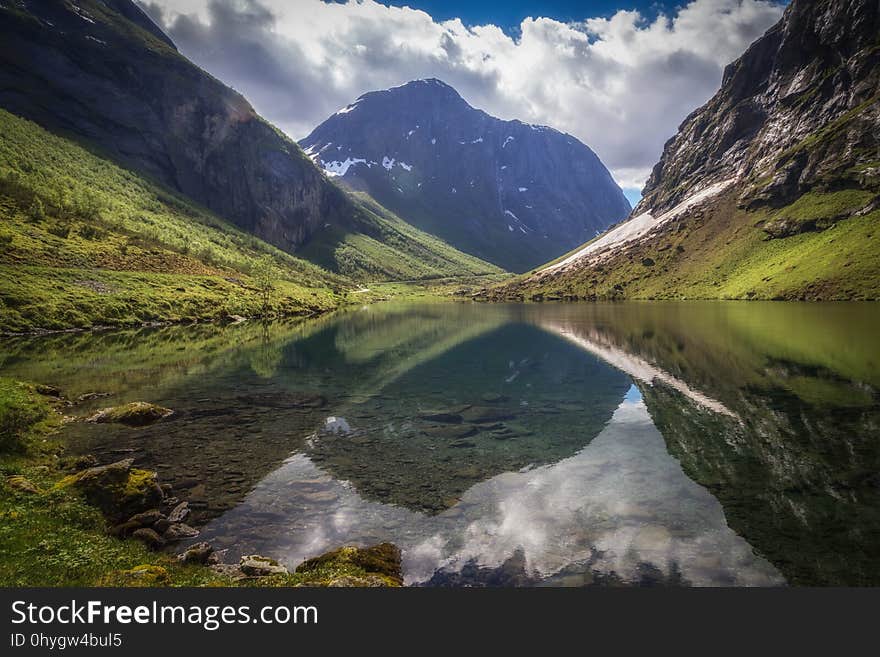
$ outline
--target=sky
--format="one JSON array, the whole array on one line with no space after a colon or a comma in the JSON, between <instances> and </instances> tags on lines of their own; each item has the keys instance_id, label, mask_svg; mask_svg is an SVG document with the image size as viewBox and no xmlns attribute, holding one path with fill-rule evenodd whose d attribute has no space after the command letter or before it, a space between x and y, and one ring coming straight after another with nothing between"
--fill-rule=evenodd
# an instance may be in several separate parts
<instances>
[{"instance_id":1,"label":"sky","mask_svg":"<svg viewBox=\"0 0 880 657\"><path fill-rule=\"evenodd\" d=\"M619 10L638 10L646 17L654 18L659 12L673 9L682 2L663 2L648 0L595 0L591 1L575 0L513 0L490 2L478 2L471 0L403 0L384 4L402 7L406 6L426 12L436 20L443 21L458 18L467 26L494 24L511 33L517 31L522 20L528 17L546 17L562 22L573 22L588 17L610 17ZM347 0L338 0L341 4Z\"/></svg>"},{"instance_id":2,"label":"sky","mask_svg":"<svg viewBox=\"0 0 880 657\"><path fill-rule=\"evenodd\" d=\"M302 138L329 116L364 93L434 76L453 86L470 104L500 118L548 125L577 137L597 153L632 201L637 200L650 171L683 119L717 92L724 68L779 19L785 6L777 0L683 0L674 3L631 0L480 2L476 0L413 0L406 2L295 0L137 0L189 59L244 94L260 113L296 140Z\"/></svg>"}]
</instances>

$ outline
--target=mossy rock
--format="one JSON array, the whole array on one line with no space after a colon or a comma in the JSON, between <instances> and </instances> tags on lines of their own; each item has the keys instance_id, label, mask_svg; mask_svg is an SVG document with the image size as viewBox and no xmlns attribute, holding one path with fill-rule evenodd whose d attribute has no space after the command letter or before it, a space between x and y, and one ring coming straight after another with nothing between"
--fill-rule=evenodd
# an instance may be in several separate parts
<instances>
[{"instance_id":1,"label":"mossy rock","mask_svg":"<svg viewBox=\"0 0 880 657\"><path fill-rule=\"evenodd\" d=\"M288 573L287 568L280 564L276 560L260 555L247 555L241 557L239 566L242 572L247 576L260 577L275 575L285 575Z\"/></svg>"},{"instance_id":2,"label":"mossy rock","mask_svg":"<svg viewBox=\"0 0 880 657\"><path fill-rule=\"evenodd\" d=\"M119 587L143 587L166 586L171 583L171 576L164 567L148 564L143 564L130 569L110 572L99 581L98 586Z\"/></svg>"},{"instance_id":3,"label":"mossy rock","mask_svg":"<svg viewBox=\"0 0 880 657\"><path fill-rule=\"evenodd\" d=\"M28 479L21 475L14 475L7 478L6 483L12 489L19 492L30 494L40 494L41 491Z\"/></svg>"},{"instance_id":4,"label":"mossy rock","mask_svg":"<svg viewBox=\"0 0 880 657\"><path fill-rule=\"evenodd\" d=\"M148 426L173 414L171 409L145 402L132 402L125 405L101 409L87 419L88 422L97 423L118 423L134 427Z\"/></svg>"},{"instance_id":5,"label":"mossy rock","mask_svg":"<svg viewBox=\"0 0 880 657\"><path fill-rule=\"evenodd\" d=\"M305 576L301 584L316 586L378 586L399 587L403 585L403 581L400 549L390 543L384 543L366 548L348 546L337 549L306 561L299 565L294 573Z\"/></svg>"},{"instance_id":6,"label":"mossy rock","mask_svg":"<svg viewBox=\"0 0 880 657\"><path fill-rule=\"evenodd\" d=\"M112 464L90 468L61 479L55 486L60 489L72 487L80 491L89 503L99 508L111 520L119 522L145 510L158 506L165 496L157 481L157 476L155 472L132 468L133 459L126 459Z\"/></svg>"}]
</instances>

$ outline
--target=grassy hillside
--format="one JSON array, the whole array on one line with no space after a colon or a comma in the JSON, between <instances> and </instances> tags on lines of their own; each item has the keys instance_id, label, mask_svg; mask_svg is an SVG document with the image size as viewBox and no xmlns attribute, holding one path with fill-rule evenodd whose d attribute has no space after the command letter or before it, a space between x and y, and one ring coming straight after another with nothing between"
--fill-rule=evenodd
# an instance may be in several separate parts
<instances>
[{"instance_id":1,"label":"grassy hillside","mask_svg":"<svg viewBox=\"0 0 880 657\"><path fill-rule=\"evenodd\" d=\"M421 280L501 274L503 270L476 257L460 252L445 242L410 225L363 193L351 193L361 210L349 224L344 226L327 226L312 237L308 244L297 253L328 269L364 282L403 280Z\"/></svg>"},{"instance_id":2,"label":"grassy hillside","mask_svg":"<svg viewBox=\"0 0 880 657\"><path fill-rule=\"evenodd\" d=\"M131 325L145 322L217 319L233 315L292 315L325 311L340 305L359 284L374 280L426 279L500 272L497 268L460 253L439 240L421 233L366 199L359 213L360 225L344 229L325 228L300 256L290 255L237 228L189 200L93 154L86 149L0 109L0 332L81 328L99 325ZM342 274L332 273L306 260L311 258Z\"/></svg>"},{"instance_id":3,"label":"grassy hillside","mask_svg":"<svg viewBox=\"0 0 880 657\"><path fill-rule=\"evenodd\" d=\"M274 314L295 314L322 311L338 306L351 282L283 252L242 231L183 198L91 154L83 148L0 109L0 331L8 332L194 319L212 319L230 315L256 315L264 310L259 276L269 277L272 289L267 310Z\"/></svg>"},{"instance_id":4,"label":"grassy hillside","mask_svg":"<svg viewBox=\"0 0 880 657\"><path fill-rule=\"evenodd\" d=\"M665 226L660 233L618 252L597 265L561 273L554 276L523 278L490 293L491 297L533 300L564 298L593 299L752 299L857 300L880 299L880 209L858 216L850 214L866 205L874 197L871 191L851 188L830 192L811 191L784 208L749 211L738 208L732 196L723 197L706 209Z\"/></svg>"}]
</instances>

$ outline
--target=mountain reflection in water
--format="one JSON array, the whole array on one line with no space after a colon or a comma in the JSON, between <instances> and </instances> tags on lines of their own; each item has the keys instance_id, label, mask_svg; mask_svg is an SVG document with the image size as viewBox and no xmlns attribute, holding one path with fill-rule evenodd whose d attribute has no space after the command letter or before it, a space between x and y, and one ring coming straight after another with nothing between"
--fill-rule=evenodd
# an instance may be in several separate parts
<instances>
[{"instance_id":1,"label":"mountain reflection in water","mask_svg":"<svg viewBox=\"0 0 880 657\"><path fill-rule=\"evenodd\" d=\"M522 584L579 585L613 581L713 585L770 585L784 582L774 567L753 553L749 544L727 527L721 506L706 490L688 479L675 459L671 458L642 401L622 401L608 423L595 439L576 454L551 465L500 474L471 487L454 507L434 516L367 500L353 486L333 479L300 453L263 480L238 507L208 525L202 538L229 548L234 556L251 552L271 554L291 564L348 542L367 544L390 539L403 549L406 581L436 584Z\"/></svg>"},{"instance_id":2,"label":"mountain reflection in water","mask_svg":"<svg viewBox=\"0 0 880 657\"><path fill-rule=\"evenodd\" d=\"M102 406L142 399L173 408L176 415L148 429L76 424L64 429L72 451L95 454L104 463L131 455L141 467L155 468L181 498L192 501L203 536L232 558L256 551L290 565L340 545L392 541L402 548L407 583L438 586L635 584L686 585L880 584L880 350L874 333L880 311L872 304L704 303L533 304L529 305L383 304L299 323L179 327L0 340L0 361L7 376L61 386L69 396L105 390L114 396L81 403L77 414Z\"/></svg>"}]
</instances>

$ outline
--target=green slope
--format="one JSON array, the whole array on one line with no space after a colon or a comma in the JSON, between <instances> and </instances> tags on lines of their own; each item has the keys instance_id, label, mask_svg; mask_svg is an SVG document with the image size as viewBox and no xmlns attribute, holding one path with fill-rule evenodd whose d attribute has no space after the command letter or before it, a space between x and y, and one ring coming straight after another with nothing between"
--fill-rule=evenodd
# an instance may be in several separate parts
<instances>
[{"instance_id":1,"label":"green slope","mask_svg":"<svg viewBox=\"0 0 880 657\"><path fill-rule=\"evenodd\" d=\"M426 280L453 277L479 276L504 273L501 268L459 251L442 240L416 228L401 219L364 193L350 193L359 210L347 224L326 226L315 234L298 253L304 257L328 269L351 277L356 280L367 282L405 280Z\"/></svg>"},{"instance_id":2,"label":"green slope","mask_svg":"<svg viewBox=\"0 0 880 657\"><path fill-rule=\"evenodd\" d=\"M765 228L781 216L800 222L814 221L814 210L848 200L869 201L872 195L859 189L833 193L810 193L784 209L749 212L737 208L733 199L722 199L705 212L705 218L677 223L649 240L645 240L606 259L599 265L545 277L525 277L488 293L494 298L518 298L527 300L560 299L746 299L871 300L880 298L880 210L834 222L831 228L798 233L782 238L770 239Z\"/></svg>"},{"instance_id":3,"label":"green slope","mask_svg":"<svg viewBox=\"0 0 880 657\"><path fill-rule=\"evenodd\" d=\"M350 225L323 228L297 255L291 255L242 230L182 196L99 157L75 143L0 109L0 332L81 328L99 325L129 325L153 321L180 321L264 314L260 275L268 276L273 288L267 313L288 315L321 312L337 307L361 283L380 280L422 280L501 273L500 269L464 254L403 222L368 198L352 198L356 211Z\"/></svg>"},{"instance_id":4,"label":"green slope","mask_svg":"<svg viewBox=\"0 0 880 657\"><path fill-rule=\"evenodd\" d=\"M337 307L353 284L298 257L292 256L238 229L190 201L94 155L70 141L54 135L32 123L0 110L0 330L4 332L218 318L228 315L254 315L262 312L262 300L256 276L268 268L273 286L269 311L274 314L312 313Z\"/></svg>"}]
</instances>

